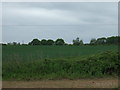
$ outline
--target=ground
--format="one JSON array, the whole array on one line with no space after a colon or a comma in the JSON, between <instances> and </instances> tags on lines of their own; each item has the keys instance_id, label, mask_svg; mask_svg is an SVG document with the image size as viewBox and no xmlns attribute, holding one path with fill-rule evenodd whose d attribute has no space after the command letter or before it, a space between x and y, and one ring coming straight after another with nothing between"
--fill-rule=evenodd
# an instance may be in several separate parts
<instances>
[{"instance_id":1,"label":"ground","mask_svg":"<svg viewBox=\"0 0 120 90\"><path fill-rule=\"evenodd\" d=\"M118 86L118 79L116 78L108 78L104 79L106 78L103 78L99 79L87 79L71 80L48 80L44 81L46 80L40 81L3 81L3 88L117 88Z\"/></svg>"}]
</instances>

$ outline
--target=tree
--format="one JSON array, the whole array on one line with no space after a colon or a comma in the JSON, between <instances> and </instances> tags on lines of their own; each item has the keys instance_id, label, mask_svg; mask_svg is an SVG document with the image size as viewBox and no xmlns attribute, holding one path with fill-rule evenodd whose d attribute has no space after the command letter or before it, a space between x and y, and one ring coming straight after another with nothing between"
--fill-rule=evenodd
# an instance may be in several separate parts
<instances>
[{"instance_id":1,"label":"tree","mask_svg":"<svg viewBox=\"0 0 120 90\"><path fill-rule=\"evenodd\" d=\"M11 42L9 43L6 44L8 45L13 45Z\"/></svg>"},{"instance_id":2,"label":"tree","mask_svg":"<svg viewBox=\"0 0 120 90\"><path fill-rule=\"evenodd\" d=\"M47 45L47 40L46 39L42 39L41 41L41 45Z\"/></svg>"},{"instance_id":3,"label":"tree","mask_svg":"<svg viewBox=\"0 0 120 90\"><path fill-rule=\"evenodd\" d=\"M106 44L106 38L104 37L100 38L98 38L96 42L98 44Z\"/></svg>"},{"instance_id":4,"label":"tree","mask_svg":"<svg viewBox=\"0 0 120 90\"><path fill-rule=\"evenodd\" d=\"M22 45L19 43L21 42L17 43L17 45Z\"/></svg>"},{"instance_id":5,"label":"tree","mask_svg":"<svg viewBox=\"0 0 120 90\"><path fill-rule=\"evenodd\" d=\"M111 37L108 37L106 41L107 44L120 44L120 36L115 36Z\"/></svg>"},{"instance_id":6,"label":"tree","mask_svg":"<svg viewBox=\"0 0 120 90\"><path fill-rule=\"evenodd\" d=\"M13 42L13 45L17 45L17 42Z\"/></svg>"},{"instance_id":7,"label":"tree","mask_svg":"<svg viewBox=\"0 0 120 90\"><path fill-rule=\"evenodd\" d=\"M32 41L27 44L31 45L40 45L42 43L37 39L33 39Z\"/></svg>"},{"instance_id":8,"label":"tree","mask_svg":"<svg viewBox=\"0 0 120 90\"><path fill-rule=\"evenodd\" d=\"M81 41L80 39L80 45L83 45L84 44L82 39Z\"/></svg>"},{"instance_id":9,"label":"tree","mask_svg":"<svg viewBox=\"0 0 120 90\"><path fill-rule=\"evenodd\" d=\"M95 45L96 43L96 39L94 38L92 38L90 42L91 45Z\"/></svg>"},{"instance_id":10,"label":"tree","mask_svg":"<svg viewBox=\"0 0 120 90\"><path fill-rule=\"evenodd\" d=\"M47 41L47 45L53 45L54 43L54 41L50 39L48 40Z\"/></svg>"},{"instance_id":11,"label":"tree","mask_svg":"<svg viewBox=\"0 0 120 90\"><path fill-rule=\"evenodd\" d=\"M55 45L64 45L65 43L63 39L58 39L55 41Z\"/></svg>"},{"instance_id":12,"label":"tree","mask_svg":"<svg viewBox=\"0 0 120 90\"><path fill-rule=\"evenodd\" d=\"M79 37L77 37L76 40L73 40L73 45L79 45L80 44L79 41Z\"/></svg>"},{"instance_id":13,"label":"tree","mask_svg":"<svg viewBox=\"0 0 120 90\"><path fill-rule=\"evenodd\" d=\"M2 43L0 43L0 45L5 46L8 44Z\"/></svg>"},{"instance_id":14,"label":"tree","mask_svg":"<svg viewBox=\"0 0 120 90\"><path fill-rule=\"evenodd\" d=\"M78 39L80 38L78 36L75 41L74 39L73 41L73 45L83 45L83 41Z\"/></svg>"}]
</instances>

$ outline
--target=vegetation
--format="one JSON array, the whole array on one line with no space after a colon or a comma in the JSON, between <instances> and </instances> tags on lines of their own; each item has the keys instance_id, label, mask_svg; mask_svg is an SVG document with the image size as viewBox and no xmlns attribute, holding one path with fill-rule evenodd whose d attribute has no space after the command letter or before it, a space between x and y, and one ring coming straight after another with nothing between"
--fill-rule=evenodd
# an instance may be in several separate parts
<instances>
[{"instance_id":1,"label":"vegetation","mask_svg":"<svg viewBox=\"0 0 120 90\"><path fill-rule=\"evenodd\" d=\"M53 40L49 39L48 40L44 39L40 40L38 39L34 39L30 42L27 44L22 44L15 42L6 44L2 44L2 57L3 63L2 72L3 80L30 80L51 79L76 79L83 78L104 77L109 77L107 76L113 77L117 77L120 64L120 60L118 60L120 56L120 54L118 51L118 46L120 43L120 37L118 36L113 36L115 37L110 37L106 38L104 37L96 39L95 38L91 39L90 43L88 44L84 44L82 40L78 39L80 38L78 36L74 41L73 39L73 44L68 44L62 39Z\"/></svg>"},{"instance_id":2,"label":"vegetation","mask_svg":"<svg viewBox=\"0 0 120 90\"><path fill-rule=\"evenodd\" d=\"M24 45L76 45L74 46L86 45L86 44L84 44L83 40L80 40L78 36L74 41L73 39L73 44L69 44L65 43L64 39L62 39L58 38L56 41L49 39L50 40L42 39L41 41L38 39L34 39L30 42L27 44L21 44ZM116 45L120 44L120 36L113 36L111 37L107 37L109 38L104 37L100 38L97 39L93 38L89 41L91 42L87 44L87 45L101 45L108 44L106 45L111 44L115 44ZM20 43L14 42L13 43L1 44L4 45L20 45Z\"/></svg>"},{"instance_id":3,"label":"vegetation","mask_svg":"<svg viewBox=\"0 0 120 90\"><path fill-rule=\"evenodd\" d=\"M55 45L64 45L65 43L63 39L58 39L55 41Z\"/></svg>"},{"instance_id":4,"label":"vegetation","mask_svg":"<svg viewBox=\"0 0 120 90\"><path fill-rule=\"evenodd\" d=\"M117 45L110 45L84 46L16 46L6 45L8 46L3 46L3 56L2 54L3 62L2 72L3 80L32 80L51 79L72 79L87 78L100 77L113 76L117 76L118 74L118 68L120 65L120 61L118 60L119 54Z\"/></svg>"},{"instance_id":5,"label":"vegetation","mask_svg":"<svg viewBox=\"0 0 120 90\"><path fill-rule=\"evenodd\" d=\"M116 44L116 45L120 44L120 36L111 36L113 37L104 38L106 37L99 38L96 40L95 38L91 39L90 44L94 45L98 45L111 44Z\"/></svg>"},{"instance_id":6,"label":"vegetation","mask_svg":"<svg viewBox=\"0 0 120 90\"><path fill-rule=\"evenodd\" d=\"M33 41L29 42L28 45L41 45L41 42L37 39L33 39Z\"/></svg>"},{"instance_id":7,"label":"vegetation","mask_svg":"<svg viewBox=\"0 0 120 90\"><path fill-rule=\"evenodd\" d=\"M118 47L117 45L101 45L93 46L87 45L83 46L85 45L81 46L24 46L20 45L22 46L6 45L8 46L2 46L2 57L3 61L18 60L22 60L24 61L29 60L27 61L34 60L40 60L48 58L52 59L56 58L54 59L59 58L68 58L80 56L81 57L87 57L94 54L104 52L109 50L114 51L115 51L119 48Z\"/></svg>"},{"instance_id":8,"label":"vegetation","mask_svg":"<svg viewBox=\"0 0 120 90\"><path fill-rule=\"evenodd\" d=\"M78 45L76 46L83 45L83 41L78 39L80 38L78 36L75 41L74 39L73 41L73 45Z\"/></svg>"}]
</instances>

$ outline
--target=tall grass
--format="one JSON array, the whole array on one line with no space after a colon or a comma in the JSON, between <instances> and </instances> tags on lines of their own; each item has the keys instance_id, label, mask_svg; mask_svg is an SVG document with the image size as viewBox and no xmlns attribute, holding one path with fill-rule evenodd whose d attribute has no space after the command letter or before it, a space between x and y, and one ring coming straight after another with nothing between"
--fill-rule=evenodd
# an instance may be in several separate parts
<instances>
[{"instance_id":1,"label":"tall grass","mask_svg":"<svg viewBox=\"0 0 120 90\"><path fill-rule=\"evenodd\" d=\"M112 47L113 46L100 46L92 47L94 46L70 47L65 46L61 47L59 46L53 47L45 46L47 47L41 46L43 47L25 46L19 46L21 47L13 46L7 46L3 48L3 80L32 80L51 79L71 79L88 78L99 77L114 76L118 76L118 69L120 65L120 61L118 60L119 54L120 56L119 52L117 52L116 46ZM43 52L43 54L39 54L37 58L36 53L41 52L39 51ZM10 51L6 51L4 50L12 50ZM7 56L8 54L8 57L4 57ZM106 51L109 50L111 51ZM30 56L31 55L32 55L34 56Z\"/></svg>"}]
</instances>

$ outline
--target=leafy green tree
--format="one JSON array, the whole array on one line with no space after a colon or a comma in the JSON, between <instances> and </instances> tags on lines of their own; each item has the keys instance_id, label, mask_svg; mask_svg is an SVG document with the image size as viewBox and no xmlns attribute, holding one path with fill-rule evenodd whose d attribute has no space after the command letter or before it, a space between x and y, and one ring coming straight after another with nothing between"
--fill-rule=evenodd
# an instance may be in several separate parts
<instances>
[{"instance_id":1,"label":"leafy green tree","mask_svg":"<svg viewBox=\"0 0 120 90\"><path fill-rule=\"evenodd\" d=\"M58 39L55 41L55 45L64 45L65 43L63 39Z\"/></svg>"},{"instance_id":2,"label":"leafy green tree","mask_svg":"<svg viewBox=\"0 0 120 90\"><path fill-rule=\"evenodd\" d=\"M73 45L80 45L79 38L78 36L75 41L74 39L73 41Z\"/></svg>"},{"instance_id":3,"label":"leafy green tree","mask_svg":"<svg viewBox=\"0 0 120 90\"><path fill-rule=\"evenodd\" d=\"M92 38L90 42L91 45L95 45L96 43L96 39L94 38Z\"/></svg>"},{"instance_id":4,"label":"leafy green tree","mask_svg":"<svg viewBox=\"0 0 120 90\"><path fill-rule=\"evenodd\" d=\"M17 42L13 42L13 45L17 45Z\"/></svg>"},{"instance_id":5,"label":"leafy green tree","mask_svg":"<svg viewBox=\"0 0 120 90\"><path fill-rule=\"evenodd\" d=\"M106 38L104 37L100 38L98 38L96 42L98 44L106 44Z\"/></svg>"},{"instance_id":6,"label":"leafy green tree","mask_svg":"<svg viewBox=\"0 0 120 90\"><path fill-rule=\"evenodd\" d=\"M37 39L33 39L32 41L27 44L31 45L40 45L42 43Z\"/></svg>"},{"instance_id":7,"label":"leafy green tree","mask_svg":"<svg viewBox=\"0 0 120 90\"><path fill-rule=\"evenodd\" d=\"M50 39L48 40L47 41L47 45L53 45L54 43L54 41Z\"/></svg>"},{"instance_id":8,"label":"leafy green tree","mask_svg":"<svg viewBox=\"0 0 120 90\"><path fill-rule=\"evenodd\" d=\"M80 39L80 45L83 45L84 44L82 39L81 41Z\"/></svg>"},{"instance_id":9,"label":"leafy green tree","mask_svg":"<svg viewBox=\"0 0 120 90\"><path fill-rule=\"evenodd\" d=\"M120 36L114 36L112 37L108 37L106 43L109 44L120 44L119 40L120 42Z\"/></svg>"},{"instance_id":10,"label":"leafy green tree","mask_svg":"<svg viewBox=\"0 0 120 90\"><path fill-rule=\"evenodd\" d=\"M41 41L41 45L47 45L47 40L46 39L42 39Z\"/></svg>"},{"instance_id":11,"label":"leafy green tree","mask_svg":"<svg viewBox=\"0 0 120 90\"><path fill-rule=\"evenodd\" d=\"M8 44L2 43L0 43L0 45L5 46Z\"/></svg>"},{"instance_id":12,"label":"leafy green tree","mask_svg":"<svg viewBox=\"0 0 120 90\"><path fill-rule=\"evenodd\" d=\"M17 43L17 45L22 45L19 43L21 42Z\"/></svg>"},{"instance_id":13,"label":"leafy green tree","mask_svg":"<svg viewBox=\"0 0 120 90\"><path fill-rule=\"evenodd\" d=\"M73 40L73 45L83 45L83 40L79 40L79 37L77 37L76 40Z\"/></svg>"},{"instance_id":14,"label":"leafy green tree","mask_svg":"<svg viewBox=\"0 0 120 90\"><path fill-rule=\"evenodd\" d=\"M118 43L120 46L120 36L118 36Z\"/></svg>"},{"instance_id":15,"label":"leafy green tree","mask_svg":"<svg viewBox=\"0 0 120 90\"><path fill-rule=\"evenodd\" d=\"M11 45L11 43L7 43L7 45Z\"/></svg>"}]
</instances>

